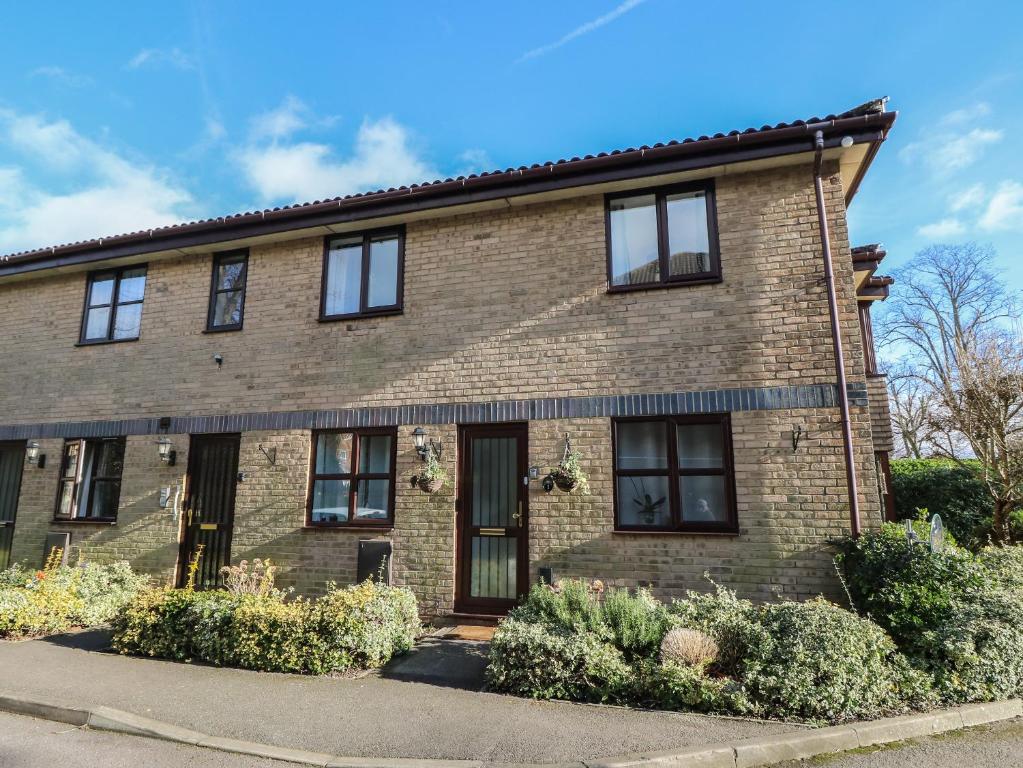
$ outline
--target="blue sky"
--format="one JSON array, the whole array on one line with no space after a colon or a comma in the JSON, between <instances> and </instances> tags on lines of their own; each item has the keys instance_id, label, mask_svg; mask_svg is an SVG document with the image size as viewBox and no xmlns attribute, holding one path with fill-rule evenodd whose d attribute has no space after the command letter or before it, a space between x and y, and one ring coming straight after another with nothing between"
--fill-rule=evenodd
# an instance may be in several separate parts
<instances>
[{"instance_id":1,"label":"blue sky","mask_svg":"<svg viewBox=\"0 0 1023 768\"><path fill-rule=\"evenodd\" d=\"M1023 44L1023 7L1016 3L711 3L676 0L486 3L290 3L220 2L69 4L58 13L46 3L21 3L5 8L0 87L0 253L272 205L840 111L873 97L888 95L900 117L850 211L853 243L883 241L894 266L928 243L974 239L995 245L1009 281L1023 288Z\"/></svg>"}]
</instances>

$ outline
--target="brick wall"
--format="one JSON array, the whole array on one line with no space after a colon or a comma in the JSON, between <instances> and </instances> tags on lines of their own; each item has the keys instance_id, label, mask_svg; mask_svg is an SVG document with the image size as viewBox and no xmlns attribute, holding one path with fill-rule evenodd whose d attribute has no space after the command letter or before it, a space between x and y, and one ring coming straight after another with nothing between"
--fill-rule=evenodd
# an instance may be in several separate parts
<instances>
[{"instance_id":1,"label":"brick wall","mask_svg":"<svg viewBox=\"0 0 1023 768\"><path fill-rule=\"evenodd\" d=\"M370 320L317 323L323 240L310 237L251 249L244 332L204 335L211 256L185 256L150 264L140 341L76 348L84 286L83 274L65 274L0 285L0 320L9 331L0 343L0 424L350 407L828 383L835 379L810 168L806 167L719 178L717 191L723 284L606 295L603 198L596 196L408 224L404 315ZM553 566L558 574L596 577L631 585L650 581L664 597L707 586L703 572L747 594L804 596L835 588L825 540L849 530L838 409L800 409L734 413L732 418L740 531L737 537L613 533L609 419L563 419L530 422L530 463L550 468L560 457L565 432L584 453L593 493L584 497L531 489L530 567ZM413 424L399 429L395 527L390 532L310 529L304 526L311 440L307 430L272 430L242 434L232 560L269 557L282 565L280 583L310 594L329 581L350 582L355 575L358 539L387 535L395 544L394 581L414 587L429 615L452 610L455 578L455 487L429 497L407 484L418 463L410 435ZM160 486L179 483L187 463L188 435L173 435L180 456L175 469L159 464L153 437L128 437L120 516L116 526L51 524L62 440L40 441L50 460L45 470L26 468L15 540L14 559L39 558L46 531L67 529L89 559L125 558L169 581L178 556L178 523L156 504ZM848 372L852 383L865 379L841 186L835 176L826 181ZM865 524L878 521L868 409L855 406L852 413ZM456 425L432 425L429 431L446 445L442 463L456 477ZM791 430L798 423L806 433L797 452L791 450ZM272 467L258 445L278 450ZM222 370L211 361L214 351L225 356Z\"/></svg>"},{"instance_id":2,"label":"brick wall","mask_svg":"<svg viewBox=\"0 0 1023 768\"><path fill-rule=\"evenodd\" d=\"M596 196L408 224L406 243L405 312L395 317L317 324L323 240L310 238L251 249L244 331L204 335L211 257L201 254L152 263L149 270L140 341L76 348L86 279L80 272L0 285L0 320L7 331L0 342L0 423L224 413L564 395L650 392L833 381L831 344L810 171L806 168L722 177L716 185L724 283L606 295L603 199ZM827 186L850 380L863 380L863 367L841 188L836 176ZM213 363L213 353L225 356L222 370Z\"/></svg>"}]
</instances>

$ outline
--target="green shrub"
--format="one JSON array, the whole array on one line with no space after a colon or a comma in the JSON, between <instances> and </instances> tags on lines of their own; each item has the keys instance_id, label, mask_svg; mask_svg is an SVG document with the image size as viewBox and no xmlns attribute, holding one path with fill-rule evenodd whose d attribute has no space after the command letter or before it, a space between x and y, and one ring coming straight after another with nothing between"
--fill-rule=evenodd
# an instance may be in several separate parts
<instances>
[{"instance_id":1,"label":"green shrub","mask_svg":"<svg viewBox=\"0 0 1023 768\"><path fill-rule=\"evenodd\" d=\"M486 674L488 685L495 690L533 698L605 702L627 701L633 685L633 673L618 650L590 631L576 631L547 623L532 623L514 618L509 618L501 622L491 642L490 659Z\"/></svg>"},{"instance_id":2,"label":"green shrub","mask_svg":"<svg viewBox=\"0 0 1023 768\"><path fill-rule=\"evenodd\" d=\"M765 632L759 623L756 609L750 601L738 599L733 591L716 585L714 594L688 592L685 600L675 600L668 609L673 625L700 630L714 639L718 646L717 660L713 666L721 673L732 676L738 674L741 663L753 649L766 641Z\"/></svg>"},{"instance_id":3,"label":"green shrub","mask_svg":"<svg viewBox=\"0 0 1023 768\"><path fill-rule=\"evenodd\" d=\"M706 675L702 669L673 661L661 663L646 661L638 665L637 681L635 685L636 703L646 706L665 709L739 715L751 714L753 708L741 687L735 680L725 677L711 677Z\"/></svg>"},{"instance_id":4,"label":"green shrub","mask_svg":"<svg viewBox=\"0 0 1023 768\"><path fill-rule=\"evenodd\" d=\"M824 600L815 600L803 603L790 602L763 606L758 610L764 641L752 647L741 663L740 677L744 691L760 715L834 722L895 711L909 704L918 705L928 700L929 680L911 668L882 629L875 624Z\"/></svg>"},{"instance_id":5,"label":"green shrub","mask_svg":"<svg viewBox=\"0 0 1023 768\"><path fill-rule=\"evenodd\" d=\"M653 655L658 651L667 627L667 613L663 605L653 598L648 590L640 589L633 595L626 589L612 589L605 596L602 608L602 614L604 622L611 634L612 643L630 659Z\"/></svg>"},{"instance_id":6,"label":"green shrub","mask_svg":"<svg viewBox=\"0 0 1023 768\"><path fill-rule=\"evenodd\" d=\"M922 508L933 514L940 514L946 527L956 540L971 546L983 545L990 527L993 506L991 499L984 486L970 471L949 460L937 459L900 459L891 461L892 489L898 519L916 518L916 510Z\"/></svg>"},{"instance_id":7,"label":"green shrub","mask_svg":"<svg viewBox=\"0 0 1023 768\"><path fill-rule=\"evenodd\" d=\"M878 531L868 532L856 539L846 539L839 543L838 563L842 570L851 598L860 613L877 622L886 630L904 653L930 664L937 660L932 658L937 649L933 631L938 627L952 622L963 594L980 592L984 587L985 575L969 552L946 546L945 552L932 554L928 546L908 542L902 527L896 524L886 524Z\"/></svg>"},{"instance_id":8,"label":"green shrub","mask_svg":"<svg viewBox=\"0 0 1023 768\"><path fill-rule=\"evenodd\" d=\"M512 610L508 617L535 623L542 623L572 631L589 631L606 638L609 631L605 624L600 597L604 587L598 582L592 584L582 580L566 580L559 582L555 588L541 584L534 585L523 603Z\"/></svg>"},{"instance_id":9,"label":"green shrub","mask_svg":"<svg viewBox=\"0 0 1023 768\"><path fill-rule=\"evenodd\" d=\"M932 676L936 690L948 702L984 701L1023 694L1023 575L1023 549L1018 547L986 548L976 555L953 547L933 554L927 546L909 544L898 526L885 526L882 530L840 542L838 559L856 608L884 628L912 663Z\"/></svg>"},{"instance_id":10,"label":"green shrub","mask_svg":"<svg viewBox=\"0 0 1023 768\"><path fill-rule=\"evenodd\" d=\"M283 592L272 590L263 594L160 589L141 592L114 620L113 646L121 653L182 660L200 660L211 664L266 671L319 674L380 666L411 647L421 630L415 598L409 590L369 582L341 589L332 589L320 600L286 600Z\"/></svg>"}]
</instances>

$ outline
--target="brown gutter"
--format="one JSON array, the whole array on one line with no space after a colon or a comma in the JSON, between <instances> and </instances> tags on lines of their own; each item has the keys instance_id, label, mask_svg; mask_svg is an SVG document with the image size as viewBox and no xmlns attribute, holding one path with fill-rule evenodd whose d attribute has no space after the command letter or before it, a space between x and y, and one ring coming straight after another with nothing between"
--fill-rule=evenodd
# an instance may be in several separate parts
<instances>
[{"instance_id":1,"label":"brown gutter","mask_svg":"<svg viewBox=\"0 0 1023 768\"><path fill-rule=\"evenodd\" d=\"M895 112L876 113L746 131L545 164L329 200L234 215L52 247L0 257L0 276L181 248L207 245L246 237L432 209L566 188L635 178L805 152L805 137L824 131L828 136L826 147L837 147L842 136L851 135L857 143L880 144L895 118Z\"/></svg>"},{"instance_id":2,"label":"brown gutter","mask_svg":"<svg viewBox=\"0 0 1023 768\"><path fill-rule=\"evenodd\" d=\"M829 231L821 173L822 155L824 148L824 132L819 130L815 134L815 157L813 170L820 235L822 240L822 248L834 353L836 362L838 393L841 416L850 512L851 534L857 538L861 531L861 524L857 490L857 482L848 398L846 374L840 328Z\"/></svg>"}]
</instances>

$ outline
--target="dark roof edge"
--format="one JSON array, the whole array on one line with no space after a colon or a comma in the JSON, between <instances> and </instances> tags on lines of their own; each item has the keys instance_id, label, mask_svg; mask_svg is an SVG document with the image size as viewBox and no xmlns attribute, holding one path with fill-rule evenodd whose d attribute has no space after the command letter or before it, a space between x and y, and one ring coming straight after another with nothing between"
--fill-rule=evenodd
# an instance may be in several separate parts
<instances>
[{"instance_id":1,"label":"dark roof edge","mask_svg":"<svg viewBox=\"0 0 1023 768\"><path fill-rule=\"evenodd\" d=\"M10 255L0 259L0 277L71 265L201 245L318 226L413 212L573 187L650 176L811 151L814 132L824 131L826 148L839 147L842 136L851 135L856 142L872 145L851 189L852 193L895 119L897 112L874 112L764 128L582 158L342 198L242 214L148 230Z\"/></svg>"}]
</instances>

